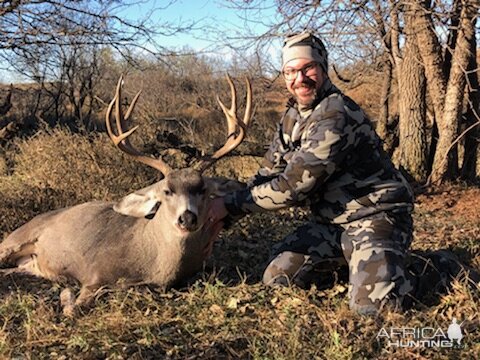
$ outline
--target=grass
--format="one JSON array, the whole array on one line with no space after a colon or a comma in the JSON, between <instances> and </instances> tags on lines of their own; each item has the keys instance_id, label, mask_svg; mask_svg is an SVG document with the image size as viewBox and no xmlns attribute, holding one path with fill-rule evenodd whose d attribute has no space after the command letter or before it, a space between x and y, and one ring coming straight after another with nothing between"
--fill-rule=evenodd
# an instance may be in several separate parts
<instances>
[{"instance_id":1,"label":"grass","mask_svg":"<svg viewBox=\"0 0 480 360\"><path fill-rule=\"evenodd\" d=\"M265 287L260 280L273 242L278 241L304 220L306 215L301 209L268 214L259 214L245 218L222 233L204 270L186 286L161 293L150 287L107 290L98 295L92 307L85 309L73 320L62 316L59 301L61 286L37 278L5 277L0 280L0 358L13 359L323 359L478 359L480 352L480 293L463 282L456 282L449 293L434 296L432 304L419 306L404 313L385 312L375 317L364 317L349 311L345 283L327 290ZM93 198L104 199L116 198L151 181L152 174L129 164L125 159L110 154L110 148L99 146L103 139L95 137L87 139L58 130L19 144L14 157L14 165L8 174L0 177L1 214L0 233L5 234L40 212ZM472 188L456 186L439 193L422 195L418 200L415 215L416 232L413 247L420 250L450 248L465 261L480 268L480 224L477 217L480 195ZM424 327L441 328L445 333L454 316L462 322L463 348L458 349L389 347L383 339L376 339L380 329L395 327L420 328ZM66 144L55 171L47 171L52 166L58 144Z\"/></svg>"},{"instance_id":2,"label":"grass","mask_svg":"<svg viewBox=\"0 0 480 360\"><path fill-rule=\"evenodd\" d=\"M438 308L410 312L404 315L392 314L377 318L369 318L350 313L344 301L338 302L320 297L313 291L301 291L297 289L267 289L260 285L241 284L230 286L217 282L213 283L198 281L189 289L160 294L147 289L133 289L107 294L97 301L96 306L73 320L62 318L49 299L19 292L2 304L2 329L1 338L5 340L0 352L3 357L51 358L58 355L76 359L95 358L124 359L128 358L155 359L159 358L226 359L334 359L409 358L415 354L427 358L474 358L478 351L478 322L465 326L465 349L401 350L384 349L376 340L379 327L396 326L441 326L449 323L449 310L457 307L458 303L450 304L446 298ZM455 289L456 294L461 293L465 289ZM7 319L4 309L11 313Z\"/></svg>"}]
</instances>

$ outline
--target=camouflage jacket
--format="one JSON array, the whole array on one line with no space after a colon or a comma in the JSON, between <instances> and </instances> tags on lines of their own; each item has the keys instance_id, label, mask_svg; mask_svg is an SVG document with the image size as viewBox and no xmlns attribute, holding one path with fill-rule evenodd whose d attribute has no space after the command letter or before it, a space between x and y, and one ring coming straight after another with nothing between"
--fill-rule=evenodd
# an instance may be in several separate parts
<instances>
[{"instance_id":1,"label":"camouflage jacket","mask_svg":"<svg viewBox=\"0 0 480 360\"><path fill-rule=\"evenodd\" d=\"M292 206L310 206L315 220L319 222L340 224L356 220L383 211L391 210L402 211L411 211L413 202L413 194L407 182L382 149L382 144L371 123L356 103L342 93L327 79L317 94L317 98L309 115L302 117L296 104L290 103L281 121L269 149L265 155L262 166L255 177L251 179L247 189L235 192L225 197L225 206L233 217L255 212L274 210Z\"/></svg>"}]
</instances>

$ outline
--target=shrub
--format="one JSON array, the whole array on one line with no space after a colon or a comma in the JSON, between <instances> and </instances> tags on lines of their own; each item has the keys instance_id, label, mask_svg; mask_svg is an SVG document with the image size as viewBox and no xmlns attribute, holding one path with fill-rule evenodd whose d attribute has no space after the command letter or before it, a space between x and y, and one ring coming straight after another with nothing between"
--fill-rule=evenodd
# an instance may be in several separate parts
<instances>
[{"instance_id":1,"label":"shrub","mask_svg":"<svg viewBox=\"0 0 480 360\"><path fill-rule=\"evenodd\" d=\"M87 137L73 133L66 129L58 128L48 131L41 131L28 140L20 140L17 145L18 151L13 157L14 169L12 176L0 176L0 195L3 204L0 208L0 231L9 231L39 213L92 200L112 200L158 180L158 175L155 171L132 160L115 148L105 134L92 134Z\"/></svg>"}]
</instances>

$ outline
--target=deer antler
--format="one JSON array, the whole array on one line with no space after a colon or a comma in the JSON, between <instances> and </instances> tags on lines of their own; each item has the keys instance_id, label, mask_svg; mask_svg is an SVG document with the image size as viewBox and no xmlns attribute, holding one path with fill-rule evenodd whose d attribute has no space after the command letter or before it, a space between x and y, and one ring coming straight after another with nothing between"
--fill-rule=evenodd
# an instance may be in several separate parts
<instances>
[{"instance_id":1,"label":"deer antler","mask_svg":"<svg viewBox=\"0 0 480 360\"><path fill-rule=\"evenodd\" d=\"M225 106L217 95L217 101L225 114L227 122L227 130L228 132L227 139L224 145L211 156L199 161L198 167L201 172L205 171L210 166L219 159L234 150L243 140L247 129L252 118L252 90L250 81L246 77L246 103L243 121L239 121L237 117L237 102L235 85L229 75L227 73L226 77L230 86L231 94L231 105L229 109Z\"/></svg>"},{"instance_id":2,"label":"deer antler","mask_svg":"<svg viewBox=\"0 0 480 360\"><path fill-rule=\"evenodd\" d=\"M124 117L123 115L121 104L121 89L123 82L123 76L121 76L118 82L115 95L107 108L106 117L106 127L108 135L115 145L121 150L138 161L158 170L165 176L172 170L162 159L156 159L145 155L133 147L130 142L128 137L138 128L138 126L126 131L126 124L131 114L140 95L141 91L138 92L135 96ZM115 106L115 118L117 135L112 131L111 118L111 113L114 106Z\"/></svg>"}]
</instances>

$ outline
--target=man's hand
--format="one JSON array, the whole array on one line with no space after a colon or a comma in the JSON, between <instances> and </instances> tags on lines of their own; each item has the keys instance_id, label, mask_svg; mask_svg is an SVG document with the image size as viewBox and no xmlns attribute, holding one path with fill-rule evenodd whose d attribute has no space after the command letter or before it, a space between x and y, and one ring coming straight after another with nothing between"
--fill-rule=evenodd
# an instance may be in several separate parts
<instances>
[{"instance_id":1,"label":"man's hand","mask_svg":"<svg viewBox=\"0 0 480 360\"><path fill-rule=\"evenodd\" d=\"M211 256L213 249L214 242L215 242L218 237L219 234L222 229L224 224L223 221L219 221L215 223L209 221L205 226L205 230L209 235L209 239L203 250L204 259L206 259Z\"/></svg>"},{"instance_id":2,"label":"man's hand","mask_svg":"<svg viewBox=\"0 0 480 360\"><path fill-rule=\"evenodd\" d=\"M219 197L212 200L209 207L208 216L209 220L210 220L214 223L218 222L220 220L224 219L228 214L228 212L225 206L224 201L222 197Z\"/></svg>"},{"instance_id":3,"label":"man's hand","mask_svg":"<svg viewBox=\"0 0 480 360\"><path fill-rule=\"evenodd\" d=\"M224 225L223 219L228 215L228 211L226 209L222 198L216 198L211 201L208 213L207 223L205 224L204 231L209 234L209 240L203 250L203 254L206 260L210 256L213 250L213 245Z\"/></svg>"}]
</instances>

